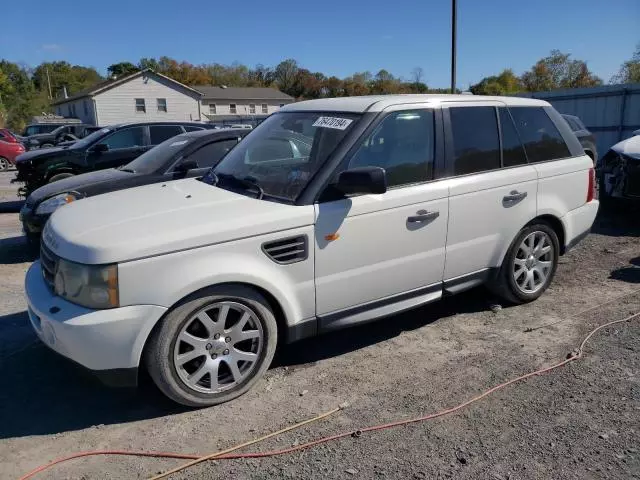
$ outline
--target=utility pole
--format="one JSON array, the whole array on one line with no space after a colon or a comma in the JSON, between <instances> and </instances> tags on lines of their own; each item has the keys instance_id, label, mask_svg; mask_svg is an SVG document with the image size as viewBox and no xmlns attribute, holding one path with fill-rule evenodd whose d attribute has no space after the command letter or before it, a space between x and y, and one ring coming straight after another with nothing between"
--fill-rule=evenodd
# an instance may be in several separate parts
<instances>
[{"instance_id":1,"label":"utility pole","mask_svg":"<svg viewBox=\"0 0 640 480\"><path fill-rule=\"evenodd\" d=\"M48 87L49 97L50 101L52 98L52 94L50 78L49 71L48 67L46 67L46 71Z\"/></svg>"},{"instance_id":2,"label":"utility pole","mask_svg":"<svg viewBox=\"0 0 640 480\"><path fill-rule=\"evenodd\" d=\"M451 94L455 93L456 87L456 54L457 32L457 0L452 0L452 21L451 54Z\"/></svg>"}]
</instances>

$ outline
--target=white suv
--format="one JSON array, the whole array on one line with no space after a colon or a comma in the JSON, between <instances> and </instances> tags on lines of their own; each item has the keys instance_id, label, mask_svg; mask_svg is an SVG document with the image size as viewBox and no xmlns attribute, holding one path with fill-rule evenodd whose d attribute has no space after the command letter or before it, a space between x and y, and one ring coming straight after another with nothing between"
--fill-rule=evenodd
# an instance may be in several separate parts
<instances>
[{"instance_id":1,"label":"white suv","mask_svg":"<svg viewBox=\"0 0 640 480\"><path fill-rule=\"evenodd\" d=\"M594 197L593 163L560 115L547 102L529 99L454 95L404 95L313 100L285 106L249 134L207 176L124 190L75 202L56 211L45 228L40 261L31 267L25 279L30 319L39 337L54 350L114 382L135 384L138 368L144 364L161 390L173 400L192 407L226 402L246 392L268 368L278 344L385 317L485 283L512 304L535 300L549 286L560 256L588 233L599 206Z\"/></svg>"}]
</instances>

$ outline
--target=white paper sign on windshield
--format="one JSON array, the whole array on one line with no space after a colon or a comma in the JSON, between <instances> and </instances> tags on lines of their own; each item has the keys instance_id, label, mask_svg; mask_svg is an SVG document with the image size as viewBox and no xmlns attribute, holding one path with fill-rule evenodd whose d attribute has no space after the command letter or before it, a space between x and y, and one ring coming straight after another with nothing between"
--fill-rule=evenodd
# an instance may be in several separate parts
<instances>
[{"instance_id":1,"label":"white paper sign on windshield","mask_svg":"<svg viewBox=\"0 0 640 480\"><path fill-rule=\"evenodd\" d=\"M316 127L329 128L341 130L345 130L353 121L350 119L335 117L326 117L322 116L317 119L312 126Z\"/></svg>"}]
</instances>

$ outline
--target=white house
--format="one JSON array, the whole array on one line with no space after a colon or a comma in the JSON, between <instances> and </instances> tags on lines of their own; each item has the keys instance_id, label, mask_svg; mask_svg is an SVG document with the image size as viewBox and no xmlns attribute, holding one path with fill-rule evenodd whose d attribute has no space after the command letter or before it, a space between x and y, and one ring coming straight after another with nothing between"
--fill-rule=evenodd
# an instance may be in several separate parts
<instances>
[{"instance_id":1,"label":"white house","mask_svg":"<svg viewBox=\"0 0 640 480\"><path fill-rule=\"evenodd\" d=\"M121 78L107 80L67 98L57 99L53 104L56 114L68 117L78 118L86 123L98 125L107 125L127 122L146 121L201 121L201 99L202 95L199 91L151 70L147 69Z\"/></svg>"},{"instance_id":2,"label":"white house","mask_svg":"<svg viewBox=\"0 0 640 480\"><path fill-rule=\"evenodd\" d=\"M275 112L284 105L294 102L294 98L274 88L244 87L209 86L196 86L195 88L202 93L201 106L202 115L212 121L226 121L260 119Z\"/></svg>"}]
</instances>

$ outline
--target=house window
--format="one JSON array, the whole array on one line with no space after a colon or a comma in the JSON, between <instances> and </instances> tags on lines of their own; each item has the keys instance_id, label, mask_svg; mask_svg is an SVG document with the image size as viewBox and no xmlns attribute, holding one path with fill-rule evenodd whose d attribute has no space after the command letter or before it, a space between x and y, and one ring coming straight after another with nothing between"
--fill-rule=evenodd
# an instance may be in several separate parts
<instances>
[{"instance_id":1,"label":"house window","mask_svg":"<svg viewBox=\"0 0 640 480\"><path fill-rule=\"evenodd\" d=\"M84 113L85 117L89 115L88 102L89 101L85 100L83 101L83 105Z\"/></svg>"},{"instance_id":2,"label":"house window","mask_svg":"<svg viewBox=\"0 0 640 480\"><path fill-rule=\"evenodd\" d=\"M237 108L236 104L230 104L229 109L231 114L236 114L237 112Z\"/></svg>"},{"instance_id":3,"label":"house window","mask_svg":"<svg viewBox=\"0 0 640 480\"><path fill-rule=\"evenodd\" d=\"M210 114L214 115L218 113L217 112L216 104L209 104L209 114Z\"/></svg>"},{"instance_id":4,"label":"house window","mask_svg":"<svg viewBox=\"0 0 640 480\"><path fill-rule=\"evenodd\" d=\"M268 112L268 108L267 104L263 104L262 103L261 108L263 114L267 114Z\"/></svg>"},{"instance_id":5,"label":"house window","mask_svg":"<svg viewBox=\"0 0 640 480\"><path fill-rule=\"evenodd\" d=\"M157 111L166 113L167 111L167 102L165 98L158 98L157 101Z\"/></svg>"},{"instance_id":6,"label":"house window","mask_svg":"<svg viewBox=\"0 0 640 480\"><path fill-rule=\"evenodd\" d=\"M72 111L71 115L72 117L76 117L76 105L74 104L72 104L71 109L71 113Z\"/></svg>"},{"instance_id":7,"label":"house window","mask_svg":"<svg viewBox=\"0 0 640 480\"><path fill-rule=\"evenodd\" d=\"M135 111L141 113L146 113L146 110L145 99L141 98L136 98L135 101Z\"/></svg>"},{"instance_id":8,"label":"house window","mask_svg":"<svg viewBox=\"0 0 640 480\"><path fill-rule=\"evenodd\" d=\"M72 117L72 110L71 105L68 105L67 108L68 112L68 116L71 117Z\"/></svg>"},{"instance_id":9,"label":"house window","mask_svg":"<svg viewBox=\"0 0 640 480\"><path fill-rule=\"evenodd\" d=\"M256 113L256 105L254 104L249 104L249 113L254 114Z\"/></svg>"}]
</instances>

